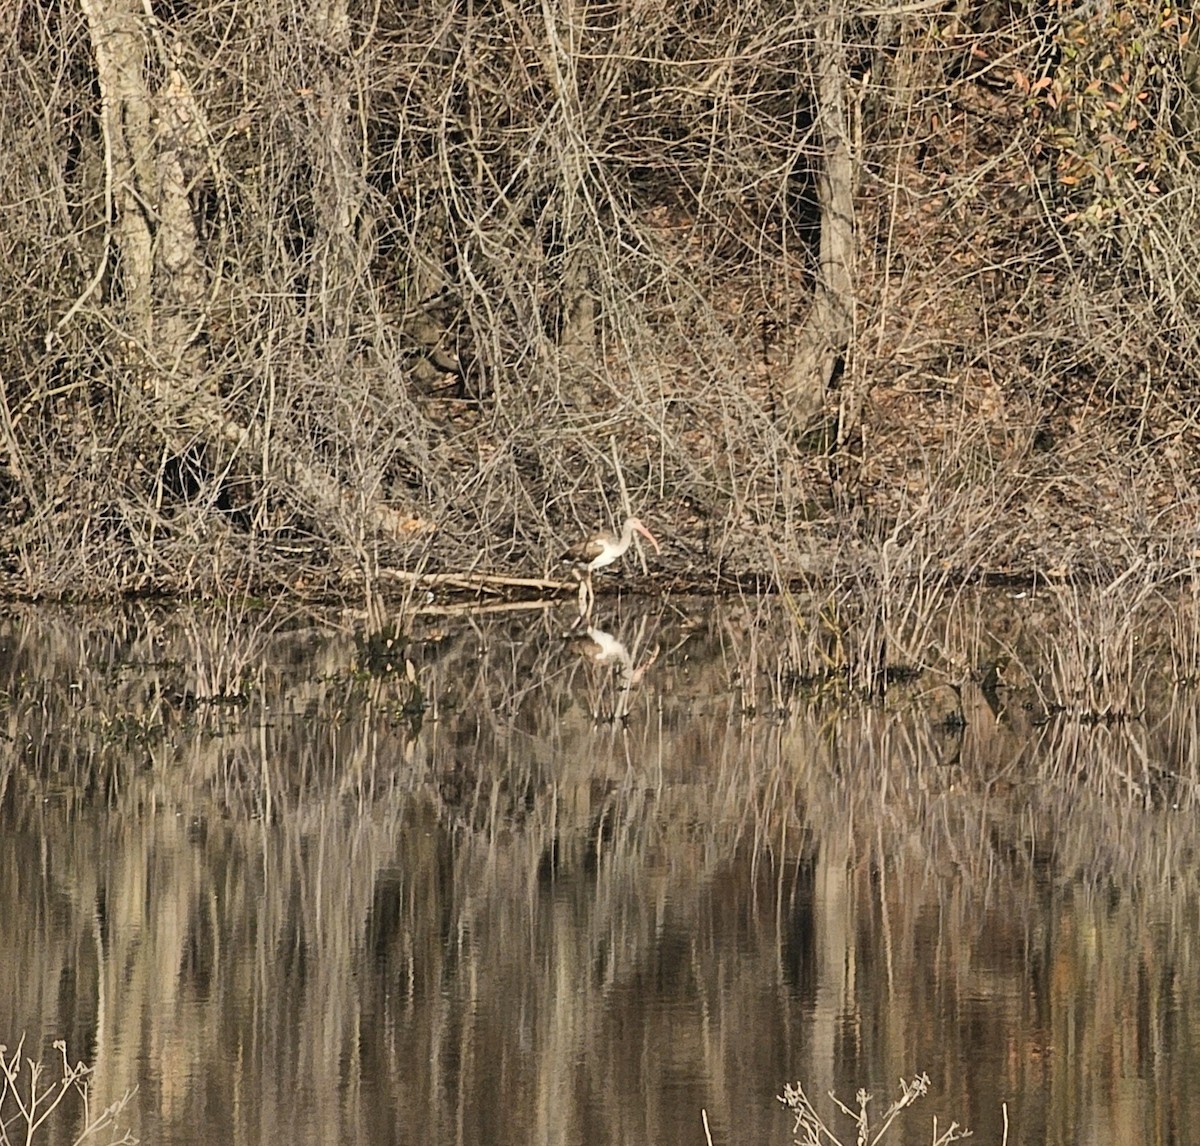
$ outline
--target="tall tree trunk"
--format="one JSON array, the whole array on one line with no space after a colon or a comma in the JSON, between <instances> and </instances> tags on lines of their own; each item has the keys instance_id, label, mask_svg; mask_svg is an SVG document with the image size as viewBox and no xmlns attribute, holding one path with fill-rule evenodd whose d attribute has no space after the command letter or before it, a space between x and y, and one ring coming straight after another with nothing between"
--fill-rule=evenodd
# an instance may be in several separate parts
<instances>
[{"instance_id":1,"label":"tall tree trunk","mask_svg":"<svg viewBox=\"0 0 1200 1146\"><path fill-rule=\"evenodd\" d=\"M167 78L159 90L151 92L148 79L151 38L140 0L80 0L91 38L101 99L108 205L119 262L119 293L124 305L123 333L134 370L153 406L153 417L186 441L201 426L224 426L225 420L215 388L207 381L202 348L196 337L202 331L208 282L188 192L204 160L206 137L189 84L161 43L154 45Z\"/></svg>"},{"instance_id":2,"label":"tall tree trunk","mask_svg":"<svg viewBox=\"0 0 1200 1146\"><path fill-rule=\"evenodd\" d=\"M820 213L819 269L812 305L799 332L797 347L784 378L784 403L793 428L802 433L822 411L829 384L837 373L850 342L853 325L853 270L856 254L854 206L855 175L846 92L845 56L840 12L832 9L818 25L813 50L816 77L817 121L824 161L817 178L817 196Z\"/></svg>"},{"instance_id":3,"label":"tall tree trunk","mask_svg":"<svg viewBox=\"0 0 1200 1146\"><path fill-rule=\"evenodd\" d=\"M169 448L179 451L196 441L270 458L267 437L259 424L242 424L227 407L206 364L200 336L205 327L208 280L188 191L209 160L203 116L184 74L161 41L154 41L140 0L79 0L89 28L101 95L110 217L119 260L119 293L124 302L125 334L138 376ZM314 191L319 219L319 274L314 276L323 335L344 334L356 284L355 227L361 201L360 180L350 140L349 97L345 78L330 70L323 76L316 95L317 185ZM327 513L344 508L347 493L321 468L283 458L290 486ZM320 39L338 59L349 55L349 24L344 0L314 0L311 15ZM384 533L402 533L411 526L407 514L368 498L367 522ZM149 89L147 58L152 44L167 78L159 90Z\"/></svg>"},{"instance_id":4,"label":"tall tree trunk","mask_svg":"<svg viewBox=\"0 0 1200 1146\"><path fill-rule=\"evenodd\" d=\"M313 0L309 8L310 28L321 49L322 66L317 74L308 103L311 127L310 146L316 230L310 286L310 304L316 307L313 320L318 338L328 345L346 341L360 296L365 267L361 265L359 235L365 183L355 135L356 116L352 104L352 84L357 63L353 58L347 0Z\"/></svg>"},{"instance_id":5,"label":"tall tree trunk","mask_svg":"<svg viewBox=\"0 0 1200 1146\"><path fill-rule=\"evenodd\" d=\"M148 209L153 200L154 179L150 97L145 84L147 47L142 15L135 0L81 0L91 39L101 97L101 113L110 206L120 260L120 283L127 321L126 334L144 348L153 345L152 298L153 239Z\"/></svg>"}]
</instances>

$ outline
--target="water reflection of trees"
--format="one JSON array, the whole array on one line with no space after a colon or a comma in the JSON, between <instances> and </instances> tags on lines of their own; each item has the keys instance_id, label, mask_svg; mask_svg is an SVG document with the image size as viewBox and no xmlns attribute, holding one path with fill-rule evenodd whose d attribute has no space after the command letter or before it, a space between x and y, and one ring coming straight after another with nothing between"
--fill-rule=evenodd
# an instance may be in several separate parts
<instances>
[{"instance_id":1,"label":"water reflection of trees","mask_svg":"<svg viewBox=\"0 0 1200 1146\"><path fill-rule=\"evenodd\" d=\"M69 614L18 616L5 633L4 836L10 862L0 865L0 963L6 970L0 1025L95 1048L99 1082L112 1095L138 1080L143 1136L316 1141L571 1141L579 1138L693 1143L702 1104L722 1137L783 1141L788 1127L772 1101L787 1076L849 1092L925 1068L935 1080L929 1104L995 1139L1001 1101L1011 1101L1016 1141L1127 1141L1195 1123L1192 935L1197 934L1197 706L1184 700L1139 723L1036 722L1021 708L1000 717L964 689L965 728L929 716L923 681L879 706L793 705L784 719L745 719L778 686L754 612L613 628L667 649L633 695L626 723L596 718L624 685L591 672L565 647L557 617L413 634L391 673L363 674L352 632L311 621L232 635L227 619L170 618L148 611L83 623ZM414 686L430 706L414 719Z\"/></svg>"}]
</instances>

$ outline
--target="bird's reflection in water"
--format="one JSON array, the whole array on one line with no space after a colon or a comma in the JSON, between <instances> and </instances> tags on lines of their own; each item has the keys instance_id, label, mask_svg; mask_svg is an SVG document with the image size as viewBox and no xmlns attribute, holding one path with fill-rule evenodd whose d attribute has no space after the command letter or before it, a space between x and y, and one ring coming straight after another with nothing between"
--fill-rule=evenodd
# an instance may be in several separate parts
<instances>
[{"instance_id":1,"label":"bird's reflection in water","mask_svg":"<svg viewBox=\"0 0 1200 1146\"><path fill-rule=\"evenodd\" d=\"M614 668L621 687L612 712L613 719L623 720L629 715L629 703L633 689L639 685L659 655L660 649L656 644L641 663L636 663L635 656L641 646L644 635L645 623L644 618L637 634L632 654L625 643L612 633L591 625L581 629L577 625L567 637L567 641L575 652L590 664L600 667L609 666Z\"/></svg>"}]
</instances>

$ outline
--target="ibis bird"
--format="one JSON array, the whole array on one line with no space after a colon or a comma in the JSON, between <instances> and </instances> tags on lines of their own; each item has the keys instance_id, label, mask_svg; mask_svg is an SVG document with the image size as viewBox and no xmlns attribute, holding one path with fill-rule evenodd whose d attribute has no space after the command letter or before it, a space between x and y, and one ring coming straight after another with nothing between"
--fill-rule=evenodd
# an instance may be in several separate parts
<instances>
[{"instance_id":1,"label":"ibis bird","mask_svg":"<svg viewBox=\"0 0 1200 1146\"><path fill-rule=\"evenodd\" d=\"M571 547L563 556L563 560L573 565L580 578L580 612L590 608L594 598L591 582L592 573L617 561L630 548L634 532L640 533L649 540L657 552L661 552L659 543L641 520L635 517L630 517L625 520L620 536L607 531L601 531L588 537Z\"/></svg>"}]
</instances>

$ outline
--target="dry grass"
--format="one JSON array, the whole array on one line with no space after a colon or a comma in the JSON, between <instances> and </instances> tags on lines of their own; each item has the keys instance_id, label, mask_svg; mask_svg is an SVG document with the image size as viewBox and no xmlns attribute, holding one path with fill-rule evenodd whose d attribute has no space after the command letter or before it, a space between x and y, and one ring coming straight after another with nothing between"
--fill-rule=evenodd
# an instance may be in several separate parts
<instances>
[{"instance_id":1,"label":"dry grass","mask_svg":"<svg viewBox=\"0 0 1200 1146\"><path fill-rule=\"evenodd\" d=\"M883 1112L874 1124L869 1116L872 1095L861 1089L856 1094L856 1109L851 1109L830 1093L831 1102L854 1124L855 1141L862 1146L877 1146L899 1115L927 1093L930 1080L923 1073L910 1080L900 1079L900 1094ZM819 1114L801 1085L797 1082L786 1086L779 1100L794 1116L793 1132L797 1146L842 1146L842 1139L832 1131ZM930 1146L944 1146L970 1136L971 1132L953 1122L940 1133L935 1115Z\"/></svg>"},{"instance_id":2,"label":"dry grass","mask_svg":"<svg viewBox=\"0 0 1200 1146\"><path fill-rule=\"evenodd\" d=\"M72 1141L80 1146L134 1146L139 1140L120 1127L121 1117L133 1098L133 1091L128 1091L101 1110L94 1107L93 1069L80 1062L72 1064L68 1058L65 1041L54 1042L54 1049L61 1058L61 1076L48 1079L45 1064L23 1055L25 1041L23 1037L11 1052L5 1045L0 1048L0 1146L13 1146L17 1143L29 1144L50 1136L65 1118L73 1120Z\"/></svg>"}]
</instances>

